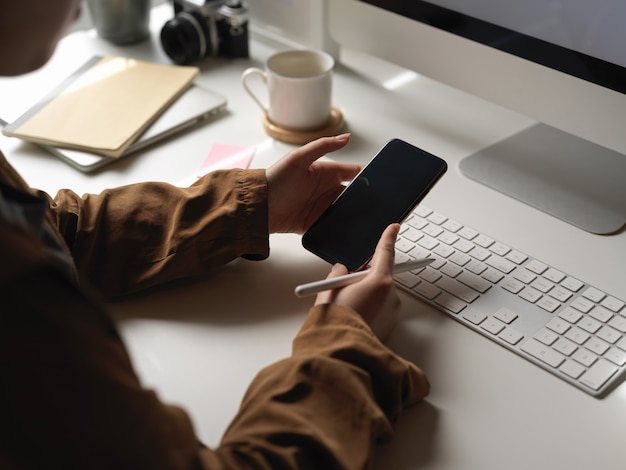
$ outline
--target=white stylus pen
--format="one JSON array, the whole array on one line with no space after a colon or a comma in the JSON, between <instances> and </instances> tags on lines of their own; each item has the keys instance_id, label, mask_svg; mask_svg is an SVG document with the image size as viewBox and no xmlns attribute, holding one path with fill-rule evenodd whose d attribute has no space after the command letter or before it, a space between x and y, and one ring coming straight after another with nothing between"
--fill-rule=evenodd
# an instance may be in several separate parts
<instances>
[{"instance_id":1,"label":"white stylus pen","mask_svg":"<svg viewBox=\"0 0 626 470\"><path fill-rule=\"evenodd\" d=\"M295 292L296 296L301 297L316 294L323 291L345 286L360 281L370 270L364 270L337 277L330 279L326 279L300 285L295 288ZM393 269L393 274L409 271L422 268L428 265L435 260L431 258L423 258L425 259L414 260L396 264Z\"/></svg>"}]
</instances>

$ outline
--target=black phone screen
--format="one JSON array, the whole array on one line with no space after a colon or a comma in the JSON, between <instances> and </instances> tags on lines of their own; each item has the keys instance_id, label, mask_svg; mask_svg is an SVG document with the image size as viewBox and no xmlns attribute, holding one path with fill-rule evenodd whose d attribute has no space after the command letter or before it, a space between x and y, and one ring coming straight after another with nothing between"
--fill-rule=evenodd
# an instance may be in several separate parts
<instances>
[{"instance_id":1,"label":"black phone screen","mask_svg":"<svg viewBox=\"0 0 626 470\"><path fill-rule=\"evenodd\" d=\"M332 263L342 263L351 271L359 269L369 261L374 252L377 243L382 233L389 224L403 221L419 202L426 195L447 169L445 161L408 143L398 139L391 139L372 159L304 235L302 240L303 246L323 259Z\"/></svg>"}]
</instances>

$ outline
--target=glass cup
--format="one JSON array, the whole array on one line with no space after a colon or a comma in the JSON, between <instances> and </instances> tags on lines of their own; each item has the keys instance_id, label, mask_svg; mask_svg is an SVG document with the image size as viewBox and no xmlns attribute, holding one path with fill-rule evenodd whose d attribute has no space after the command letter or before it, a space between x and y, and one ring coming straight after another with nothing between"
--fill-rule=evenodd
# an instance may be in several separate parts
<instances>
[{"instance_id":1,"label":"glass cup","mask_svg":"<svg viewBox=\"0 0 626 470\"><path fill-rule=\"evenodd\" d=\"M94 25L99 36L108 41L120 45L129 44L138 42L148 37L150 33L149 27L151 4L151 0L87 0L87 5Z\"/></svg>"}]
</instances>

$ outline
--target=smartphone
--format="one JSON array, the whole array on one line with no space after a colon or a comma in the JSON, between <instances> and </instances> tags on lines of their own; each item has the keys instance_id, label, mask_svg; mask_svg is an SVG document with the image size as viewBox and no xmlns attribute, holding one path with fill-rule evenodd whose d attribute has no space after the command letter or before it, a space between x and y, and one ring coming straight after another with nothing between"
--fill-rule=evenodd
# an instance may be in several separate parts
<instances>
[{"instance_id":1,"label":"smartphone","mask_svg":"<svg viewBox=\"0 0 626 470\"><path fill-rule=\"evenodd\" d=\"M379 239L386 227L392 223L401 223L427 194L447 170L447 163L442 159L399 139L393 139L388 141L328 208L312 225L302 237L302 243L305 248L328 262L344 264L350 271L356 271L366 266L373 255Z\"/></svg>"}]
</instances>

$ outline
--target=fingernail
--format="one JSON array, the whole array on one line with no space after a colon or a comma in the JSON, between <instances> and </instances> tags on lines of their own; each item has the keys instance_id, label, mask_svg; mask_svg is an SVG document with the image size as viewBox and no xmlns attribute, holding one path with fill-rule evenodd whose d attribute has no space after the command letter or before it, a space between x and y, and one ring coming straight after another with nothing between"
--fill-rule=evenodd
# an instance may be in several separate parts
<instances>
[{"instance_id":1,"label":"fingernail","mask_svg":"<svg viewBox=\"0 0 626 470\"><path fill-rule=\"evenodd\" d=\"M345 142L350 139L351 134L349 133L345 133L343 134L342 134L335 136L335 139L341 142Z\"/></svg>"}]
</instances>

